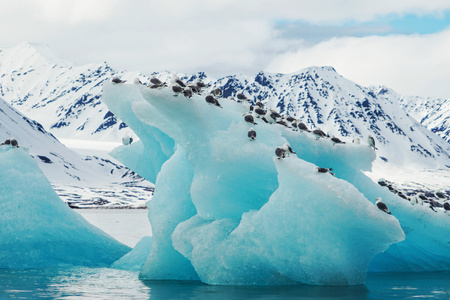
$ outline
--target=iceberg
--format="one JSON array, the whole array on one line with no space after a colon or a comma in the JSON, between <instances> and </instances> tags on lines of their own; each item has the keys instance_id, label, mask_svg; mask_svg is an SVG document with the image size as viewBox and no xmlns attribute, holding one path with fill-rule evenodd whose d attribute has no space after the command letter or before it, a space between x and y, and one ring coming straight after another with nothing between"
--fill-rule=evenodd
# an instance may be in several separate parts
<instances>
[{"instance_id":1,"label":"iceberg","mask_svg":"<svg viewBox=\"0 0 450 300\"><path fill-rule=\"evenodd\" d=\"M128 252L130 248L120 243L96 227L87 222L83 217L69 208L55 193L50 183L26 150L3 144L0 148L0 229L0 268L32 268L67 265L86 266L108 266Z\"/></svg>"},{"instance_id":2,"label":"iceberg","mask_svg":"<svg viewBox=\"0 0 450 300\"><path fill-rule=\"evenodd\" d=\"M416 257L427 258L426 270L447 270L450 253L449 237L437 237L435 230L448 230L450 223L448 216L411 205L370 180L362 171L370 171L376 154L369 146L356 144L334 145L327 139L317 139L308 132L295 131L277 124L268 124L256 118L257 125L246 123L243 116L249 109L249 105L225 99L219 99L221 107L207 104L203 96L195 95L191 98L175 97L169 89L152 90L142 85L125 84L119 85L105 84L102 99L111 111L132 128L144 144L133 147L123 146L112 152L116 158L138 173L135 167L156 177L154 198L148 202L150 222L154 231L150 254L140 273L140 278L173 280L198 279L209 284L224 285L262 285L279 284L348 285L363 284L368 270L380 271L413 270L412 261L424 266ZM288 142L295 153L283 159L276 158L275 149ZM393 214L389 216L374 205L376 197L382 197ZM333 168L334 175L314 172L316 167ZM254 127L257 137L253 142L246 136L250 127ZM422 221L426 223L431 233L419 228Z\"/></svg>"}]
</instances>

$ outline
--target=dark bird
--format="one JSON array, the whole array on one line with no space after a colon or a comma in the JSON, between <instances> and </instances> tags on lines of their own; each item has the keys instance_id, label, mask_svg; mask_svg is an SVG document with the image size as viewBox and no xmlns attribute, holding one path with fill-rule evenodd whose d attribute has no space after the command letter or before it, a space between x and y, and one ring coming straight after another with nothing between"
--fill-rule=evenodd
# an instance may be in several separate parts
<instances>
[{"instance_id":1,"label":"dark bird","mask_svg":"<svg viewBox=\"0 0 450 300\"><path fill-rule=\"evenodd\" d=\"M331 140L333 144L333 145L338 144L344 144L346 143L342 141L338 138L333 136L331 139Z\"/></svg>"},{"instance_id":2,"label":"dark bird","mask_svg":"<svg viewBox=\"0 0 450 300\"><path fill-rule=\"evenodd\" d=\"M184 90L181 86L177 84L173 84L172 87L172 91L174 92L174 96L178 96L178 94L183 93L183 89Z\"/></svg>"},{"instance_id":3,"label":"dark bird","mask_svg":"<svg viewBox=\"0 0 450 300\"><path fill-rule=\"evenodd\" d=\"M10 139L6 139L4 143L1 144L3 145L10 145L11 144Z\"/></svg>"},{"instance_id":4,"label":"dark bird","mask_svg":"<svg viewBox=\"0 0 450 300\"><path fill-rule=\"evenodd\" d=\"M274 110L270 110L270 117L272 117L275 121L280 118L281 118L281 115L275 111Z\"/></svg>"},{"instance_id":5,"label":"dark bird","mask_svg":"<svg viewBox=\"0 0 450 300\"><path fill-rule=\"evenodd\" d=\"M317 128L312 131L312 132L316 137L316 139L323 138L325 138L327 136L321 129Z\"/></svg>"},{"instance_id":6,"label":"dark bird","mask_svg":"<svg viewBox=\"0 0 450 300\"><path fill-rule=\"evenodd\" d=\"M222 108L222 107L217 99L214 99L214 105L218 107Z\"/></svg>"},{"instance_id":7,"label":"dark bird","mask_svg":"<svg viewBox=\"0 0 450 300\"><path fill-rule=\"evenodd\" d=\"M294 118L290 116L288 116L287 118L286 116L286 120L289 122L291 122L291 123L295 121L295 118Z\"/></svg>"},{"instance_id":8,"label":"dark bird","mask_svg":"<svg viewBox=\"0 0 450 300\"><path fill-rule=\"evenodd\" d=\"M375 141L373 137L370 134L367 139L367 141L370 147L371 147L375 150L378 150L375 145Z\"/></svg>"},{"instance_id":9,"label":"dark bird","mask_svg":"<svg viewBox=\"0 0 450 300\"><path fill-rule=\"evenodd\" d=\"M209 94L205 97L205 101L209 104L217 105L216 104L215 99L213 95Z\"/></svg>"},{"instance_id":10,"label":"dark bird","mask_svg":"<svg viewBox=\"0 0 450 300\"><path fill-rule=\"evenodd\" d=\"M255 106L257 106L262 109L264 109L264 104L261 102L257 102L256 101Z\"/></svg>"},{"instance_id":11,"label":"dark bird","mask_svg":"<svg viewBox=\"0 0 450 300\"><path fill-rule=\"evenodd\" d=\"M208 85L204 83L198 78L195 83L198 88L202 89L206 88L210 86L208 83Z\"/></svg>"},{"instance_id":12,"label":"dark bird","mask_svg":"<svg viewBox=\"0 0 450 300\"><path fill-rule=\"evenodd\" d=\"M279 160L280 159L281 159L286 157L286 151L282 148L278 147L277 149L276 147L275 154Z\"/></svg>"},{"instance_id":13,"label":"dark bird","mask_svg":"<svg viewBox=\"0 0 450 300\"><path fill-rule=\"evenodd\" d=\"M187 87L186 86L186 84L182 81L181 81L177 75L173 75L173 78L172 76L171 81L172 85L176 84L183 88Z\"/></svg>"},{"instance_id":14,"label":"dark bird","mask_svg":"<svg viewBox=\"0 0 450 300\"><path fill-rule=\"evenodd\" d=\"M153 75L150 79L150 83L154 84L155 85L162 85L163 83L162 81L157 78L155 78L157 77Z\"/></svg>"},{"instance_id":15,"label":"dark bird","mask_svg":"<svg viewBox=\"0 0 450 300\"><path fill-rule=\"evenodd\" d=\"M445 202L443 206L445 211L450 211L450 203L449 202Z\"/></svg>"},{"instance_id":16,"label":"dark bird","mask_svg":"<svg viewBox=\"0 0 450 300\"><path fill-rule=\"evenodd\" d=\"M255 107L254 110L253 110L256 115L256 117L263 117L266 113L267 112L263 109L259 107Z\"/></svg>"},{"instance_id":17,"label":"dark bird","mask_svg":"<svg viewBox=\"0 0 450 300\"><path fill-rule=\"evenodd\" d=\"M314 171L317 173L328 173L328 172L332 175L333 175L335 174L331 172L332 170L332 168L326 168L315 166Z\"/></svg>"},{"instance_id":18,"label":"dark bird","mask_svg":"<svg viewBox=\"0 0 450 300\"><path fill-rule=\"evenodd\" d=\"M309 131L307 127L304 123L300 122L298 124L298 128L301 130L310 132Z\"/></svg>"},{"instance_id":19,"label":"dark bird","mask_svg":"<svg viewBox=\"0 0 450 300\"><path fill-rule=\"evenodd\" d=\"M216 87L212 89L210 93L214 96L217 97L221 97L223 93L221 88L220 87Z\"/></svg>"},{"instance_id":20,"label":"dark bird","mask_svg":"<svg viewBox=\"0 0 450 300\"><path fill-rule=\"evenodd\" d=\"M381 198L380 197L376 199L376 204L378 208L388 214L392 214L391 213L385 203L383 203Z\"/></svg>"},{"instance_id":21,"label":"dark bird","mask_svg":"<svg viewBox=\"0 0 450 300\"><path fill-rule=\"evenodd\" d=\"M249 99L243 94L243 91L241 91L236 94L236 98L240 101L245 101Z\"/></svg>"},{"instance_id":22,"label":"dark bird","mask_svg":"<svg viewBox=\"0 0 450 300\"><path fill-rule=\"evenodd\" d=\"M121 80L120 78L116 77L115 77L111 79L112 83L117 84L125 83L127 81L125 80Z\"/></svg>"},{"instance_id":23,"label":"dark bird","mask_svg":"<svg viewBox=\"0 0 450 300\"><path fill-rule=\"evenodd\" d=\"M443 199L446 198L444 194L441 192L436 192L436 196Z\"/></svg>"},{"instance_id":24,"label":"dark bird","mask_svg":"<svg viewBox=\"0 0 450 300\"><path fill-rule=\"evenodd\" d=\"M384 178L380 178L378 181L378 183L379 185L384 187L388 185L385 179Z\"/></svg>"},{"instance_id":25,"label":"dark bird","mask_svg":"<svg viewBox=\"0 0 450 300\"><path fill-rule=\"evenodd\" d=\"M248 136L251 141L255 140L256 136L256 132L253 127L251 127L248 132Z\"/></svg>"},{"instance_id":26,"label":"dark bird","mask_svg":"<svg viewBox=\"0 0 450 300\"><path fill-rule=\"evenodd\" d=\"M258 124L254 121L254 120L253 116L251 114L247 113L244 116L244 120L249 123L256 125Z\"/></svg>"},{"instance_id":27,"label":"dark bird","mask_svg":"<svg viewBox=\"0 0 450 300\"><path fill-rule=\"evenodd\" d=\"M19 147L18 144L17 140L14 138L10 138L10 142L11 146L18 148Z\"/></svg>"},{"instance_id":28,"label":"dark bird","mask_svg":"<svg viewBox=\"0 0 450 300\"><path fill-rule=\"evenodd\" d=\"M183 95L188 98L191 98L193 96L193 92L191 88L188 87L183 90Z\"/></svg>"}]
</instances>

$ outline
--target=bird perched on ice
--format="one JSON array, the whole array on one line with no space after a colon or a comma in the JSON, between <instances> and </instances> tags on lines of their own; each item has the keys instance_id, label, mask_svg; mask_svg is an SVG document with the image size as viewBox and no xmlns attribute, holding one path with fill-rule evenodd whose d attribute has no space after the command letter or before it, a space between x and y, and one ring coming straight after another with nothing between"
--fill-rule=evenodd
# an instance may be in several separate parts
<instances>
[{"instance_id":1,"label":"bird perched on ice","mask_svg":"<svg viewBox=\"0 0 450 300\"><path fill-rule=\"evenodd\" d=\"M327 136L321 129L317 128L312 131L315 136L316 136L316 140L320 138L325 138Z\"/></svg>"},{"instance_id":2,"label":"bird perched on ice","mask_svg":"<svg viewBox=\"0 0 450 300\"><path fill-rule=\"evenodd\" d=\"M388 214L392 214L391 213L385 203L383 203L381 198L379 197L377 198L376 199L376 204L378 208L379 209L383 211Z\"/></svg>"},{"instance_id":3,"label":"bird perched on ice","mask_svg":"<svg viewBox=\"0 0 450 300\"><path fill-rule=\"evenodd\" d=\"M221 97L223 93L222 94L222 89L220 87L216 87L212 89L210 93L214 96L217 97Z\"/></svg>"},{"instance_id":4,"label":"bird perched on ice","mask_svg":"<svg viewBox=\"0 0 450 300\"><path fill-rule=\"evenodd\" d=\"M338 138L334 136L331 138L331 140L333 144L333 145L338 144L344 144L346 143L342 141Z\"/></svg>"},{"instance_id":5,"label":"bird perched on ice","mask_svg":"<svg viewBox=\"0 0 450 300\"><path fill-rule=\"evenodd\" d=\"M315 166L314 169L315 172L318 173L331 173L329 174L334 175L334 173L330 172L334 169L330 168L326 168Z\"/></svg>"},{"instance_id":6,"label":"bird perched on ice","mask_svg":"<svg viewBox=\"0 0 450 300\"><path fill-rule=\"evenodd\" d=\"M20 147L18 145L18 144L17 140L14 138L8 138L10 139L6 139L5 142L4 142L0 145L9 145L16 148Z\"/></svg>"},{"instance_id":7,"label":"bird perched on ice","mask_svg":"<svg viewBox=\"0 0 450 300\"><path fill-rule=\"evenodd\" d=\"M127 135L123 137L122 140L122 144L124 145L128 145L132 144L133 140L133 138Z\"/></svg>"},{"instance_id":8,"label":"bird perched on ice","mask_svg":"<svg viewBox=\"0 0 450 300\"><path fill-rule=\"evenodd\" d=\"M174 92L174 96L178 96L181 92L182 94L184 89L179 85L175 83L175 84L172 85L172 91Z\"/></svg>"},{"instance_id":9,"label":"bird perched on ice","mask_svg":"<svg viewBox=\"0 0 450 300\"><path fill-rule=\"evenodd\" d=\"M121 80L120 78L116 77L115 77L111 79L112 83L117 84L121 84L126 82L126 80Z\"/></svg>"},{"instance_id":10,"label":"bird perched on ice","mask_svg":"<svg viewBox=\"0 0 450 300\"><path fill-rule=\"evenodd\" d=\"M275 151L275 155L276 155L278 159L281 159L286 157L286 150L285 150L281 147L277 147Z\"/></svg>"},{"instance_id":11,"label":"bird perched on ice","mask_svg":"<svg viewBox=\"0 0 450 300\"><path fill-rule=\"evenodd\" d=\"M238 101L239 102L248 101L248 98L244 95L243 91L238 92L236 94L236 98Z\"/></svg>"},{"instance_id":12,"label":"bird perched on ice","mask_svg":"<svg viewBox=\"0 0 450 300\"><path fill-rule=\"evenodd\" d=\"M171 83L172 85L176 84L183 88L187 87L186 86L186 84L182 81L181 81L177 75L173 75L171 79Z\"/></svg>"},{"instance_id":13,"label":"bird perched on ice","mask_svg":"<svg viewBox=\"0 0 450 300\"><path fill-rule=\"evenodd\" d=\"M375 141L373 137L370 134L367 139L367 141L370 147L371 147L375 150L378 150L375 145Z\"/></svg>"},{"instance_id":14,"label":"bird perched on ice","mask_svg":"<svg viewBox=\"0 0 450 300\"><path fill-rule=\"evenodd\" d=\"M300 128L300 130L309 132L309 131L306 125L302 122L297 122L297 126L299 130Z\"/></svg>"},{"instance_id":15,"label":"bird perched on ice","mask_svg":"<svg viewBox=\"0 0 450 300\"><path fill-rule=\"evenodd\" d=\"M251 127L248 132L248 136L251 141L255 140L256 136L256 132L253 127Z\"/></svg>"},{"instance_id":16,"label":"bird perched on ice","mask_svg":"<svg viewBox=\"0 0 450 300\"><path fill-rule=\"evenodd\" d=\"M445 211L445 212L449 212L450 210L450 203L449 202L445 202L443 206Z\"/></svg>"},{"instance_id":17,"label":"bird perched on ice","mask_svg":"<svg viewBox=\"0 0 450 300\"><path fill-rule=\"evenodd\" d=\"M250 113L246 113L245 115L244 113L244 119L245 121L254 125L258 125L257 124L254 120L254 118Z\"/></svg>"},{"instance_id":18,"label":"bird perched on ice","mask_svg":"<svg viewBox=\"0 0 450 300\"><path fill-rule=\"evenodd\" d=\"M187 87L183 90L183 95L188 98L191 98L193 96L193 92L191 88Z\"/></svg>"}]
</instances>

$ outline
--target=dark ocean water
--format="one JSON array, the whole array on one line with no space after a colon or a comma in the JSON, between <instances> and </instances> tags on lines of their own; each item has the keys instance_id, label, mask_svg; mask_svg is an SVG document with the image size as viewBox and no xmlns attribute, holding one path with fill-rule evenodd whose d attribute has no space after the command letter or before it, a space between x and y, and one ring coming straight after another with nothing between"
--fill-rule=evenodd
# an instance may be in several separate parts
<instances>
[{"instance_id":1,"label":"dark ocean water","mask_svg":"<svg viewBox=\"0 0 450 300\"><path fill-rule=\"evenodd\" d=\"M369 274L365 285L340 287L297 285L299 286L212 286L196 282L162 281L142 281L138 279L138 273L107 268L84 268L78 267L59 269L55 268L43 269L13 270L0 270L0 299L201 299L330 299L450 299L450 272L416 273L391 273Z\"/></svg>"}]
</instances>

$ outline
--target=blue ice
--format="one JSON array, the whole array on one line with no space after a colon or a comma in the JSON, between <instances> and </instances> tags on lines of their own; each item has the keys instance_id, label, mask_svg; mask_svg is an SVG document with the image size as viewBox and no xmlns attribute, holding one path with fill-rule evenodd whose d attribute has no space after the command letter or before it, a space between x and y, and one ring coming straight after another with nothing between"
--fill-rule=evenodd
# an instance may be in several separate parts
<instances>
[{"instance_id":1,"label":"blue ice","mask_svg":"<svg viewBox=\"0 0 450 300\"><path fill-rule=\"evenodd\" d=\"M96 227L87 222L82 216L72 210L57 196L48 180L39 168L37 164L23 148L15 148L8 145L0 146L0 246L0 268L32 268L48 266L74 265L93 266L108 266L128 252L130 248L120 243Z\"/></svg>"},{"instance_id":2,"label":"blue ice","mask_svg":"<svg viewBox=\"0 0 450 300\"><path fill-rule=\"evenodd\" d=\"M309 133L293 131L282 126L266 124L256 118L257 125L246 123L242 115L248 111L248 104L242 104L224 99L219 100L223 108L208 105L202 96L194 95L190 100L182 96L174 97L170 90L151 90L143 86L127 84L121 85L105 84L103 98L108 107L135 131L143 143L138 149L121 145L121 155L115 156L132 169L135 165L145 172L146 165L156 177L154 198L149 203L149 219L154 231L151 252L140 274L141 279L201 279L204 283L226 285L278 284L351 285L363 283L368 270L381 271L412 270L412 261L427 270L448 269L450 250L449 237L438 237L433 233L424 234L421 223L425 219L432 232L450 227L449 219L444 215L435 220L431 210L416 209L371 181L362 171L370 171L376 153L366 145L347 144L333 146L329 140L317 140ZM281 160L275 158L274 149L288 142L297 154ZM393 214L385 214L374 206L375 199L381 196ZM316 166L333 168L335 176L313 172ZM251 126L257 131L256 141L250 141L246 135ZM417 260L418 255L428 260L426 265Z\"/></svg>"}]
</instances>

